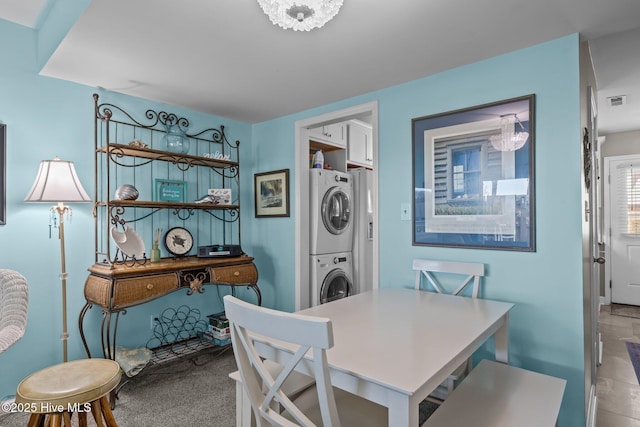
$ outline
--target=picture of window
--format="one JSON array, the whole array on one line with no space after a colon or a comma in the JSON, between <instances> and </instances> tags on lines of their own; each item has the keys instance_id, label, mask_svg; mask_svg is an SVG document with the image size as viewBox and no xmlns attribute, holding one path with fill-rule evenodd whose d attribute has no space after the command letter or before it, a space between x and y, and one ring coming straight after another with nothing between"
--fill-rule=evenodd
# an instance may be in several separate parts
<instances>
[{"instance_id":1,"label":"picture of window","mask_svg":"<svg viewBox=\"0 0 640 427\"><path fill-rule=\"evenodd\" d=\"M533 150L534 144L533 107L534 95L457 111L413 119L413 168L414 172L413 245L456 246L530 251L535 250L533 206Z\"/></svg>"}]
</instances>

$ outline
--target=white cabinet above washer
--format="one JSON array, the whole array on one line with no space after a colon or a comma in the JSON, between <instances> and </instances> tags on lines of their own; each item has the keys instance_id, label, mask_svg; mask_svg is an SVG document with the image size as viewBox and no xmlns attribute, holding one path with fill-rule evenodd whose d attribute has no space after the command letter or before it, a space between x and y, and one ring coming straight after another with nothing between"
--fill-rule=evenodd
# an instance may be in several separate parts
<instances>
[{"instance_id":1,"label":"white cabinet above washer","mask_svg":"<svg viewBox=\"0 0 640 427\"><path fill-rule=\"evenodd\" d=\"M336 123L309 129L309 135L312 140L328 143L335 146L345 148L347 147L347 127L346 123Z\"/></svg>"},{"instance_id":2,"label":"white cabinet above washer","mask_svg":"<svg viewBox=\"0 0 640 427\"><path fill-rule=\"evenodd\" d=\"M351 165L363 166L371 168L373 165L373 151L372 128L370 124L355 120L350 120L348 123L348 135L347 158L347 162Z\"/></svg>"}]
</instances>

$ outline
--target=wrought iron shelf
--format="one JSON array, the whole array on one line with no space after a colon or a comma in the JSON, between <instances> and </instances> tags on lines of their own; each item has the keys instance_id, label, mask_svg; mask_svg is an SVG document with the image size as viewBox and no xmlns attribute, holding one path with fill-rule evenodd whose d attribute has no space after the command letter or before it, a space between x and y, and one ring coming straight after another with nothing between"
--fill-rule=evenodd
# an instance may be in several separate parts
<instances>
[{"instance_id":1,"label":"wrought iron shelf","mask_svg":"<svg viewBox=\"0 0 640 427\"><path fill-rule=\"evenodd\" d=\"M194 166L204 166L212 168L217 168L224 169L237 167L238 163L233 161L176 153L154 149L133 147L128 145L120 144L109 144L99 148L97 152L107 153L118 158L129 157L164 161L189 167Z\"/></svg>"},{"instance_id":2,"label":"wrought iron shelf","mask_svg":"<svg viewBox=\"0 0 640 427\"><path fill-rule=\"evenodd\" d=\"M169 202L148 201L132 200L112 200L108 202L111 207L134 208L168 209L181 210L185 209L190 210L204 210L208 211L215 210L239 210L239 205L223 204L199 203ZM108 204L104 202L98 202L96 206L105 206Z\"/></svg>"}]
</instances>

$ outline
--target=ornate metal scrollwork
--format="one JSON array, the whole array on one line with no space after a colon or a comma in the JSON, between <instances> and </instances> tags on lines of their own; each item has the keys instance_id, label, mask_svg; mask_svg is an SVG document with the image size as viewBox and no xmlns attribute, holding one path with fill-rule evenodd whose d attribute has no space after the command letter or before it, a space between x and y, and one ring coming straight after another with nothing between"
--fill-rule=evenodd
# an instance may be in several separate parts
<instances>
[{"instance_id":1,"label":"ornate metal scrollwork","mask_svg":"<svg viewBox=\"0 0 640 427\"><path fill-rule=\"evenodd\" d=\"M592 168L591 159L591 143L589 137L589 131L585 126L583 136L583 159L584 177L586 189L589 190L591 186L591 166Z\"/></svg>"},{"instance_id":2,"label":"ornate metal scrollwork","mask_svg":"<svg viewBox=\"0 0 640 427\"><path fill-rule=\"evenodd\" d=\"M110 206L109 213L110 223L115 226L119 225L124 226L127 222L122 216L124 215L125 209L124 207L118 206Z\"/></svg>"},{"instance_id":3,"label":"ornate metal scrollwork","mask_svg":"<svg viewBox=\"0 0 640 427\"><path fill-rule=\"evenodd\" d=\"M96 262L103 256L111 263L138 264L147 260L131 259L117 252L108 235L111 227L125 228L129 224L149 219L156 214L149 228L141 224L142 233L148 234L150 229L167 228L179 220L193 222L198 217L213 223L209 216L197 213L205 212L226 223L236 222L239 241L240 228L239 201L234 205L208 205L186 200L162 200L155 195L157 190L154 179L174 179L194 183L195 191L190 188L189 199L203 195L213 188L230 188L239 200L239 141L228 141L224 125L187 133L190 123L189 119L166 111L147 109L144 116L138 115L136 119L124 109L111 103L99 103L99 95L94 93L95 117L95 150L97 154L95 172L98 182L94 212L97 228L105 230L105 235L97 239L95 244ZM172 126L181 128L184 136L191 139L191 152L183 153L169 150L165 142ZM123 183L134 184L140 189L141 200L111 200L113 190ZM141 144L132 145L136 141Z\"/></svg>"},{"instance_id":4,"label":"ornate metal scrollwork","mask_svg":"<svg viewBox=\"0 0 640 427\"><path fill-rule=\"evenodd\" d=\"M120 166L129 168L142 166L150 163L154 160L151 159L133 164L127 164L120 161L123 159L129 158L120 147L114 147L109 150L109 156L112 162Z\"/></svg>"},{"instance_id":5,"label":"ornate metal scrollwork","mask_svg":"<svg viewBox=\"0 0 640 427\"><path fill-rule=\"evenodd\" d=\"M227 216L222 217L218 215L218 211L205 211L215 218L226 223L232 223L238 221L239 217L239 210L237 209L228 209L225 211L229 216L230 218L225 217Z\"/></svg>"},{"instance_id":6,"label":"ornate metal scrollwork","mask_svg":"<svg viewBox=\"0 0 640 427\"><path fill-rule=\"evenodd\" d=\"M200 293L204 293L205 289L201 286L205 283L210 283L210 276L207 270L201 270L197 271L179 271L179 278L181 286L188 285L187 295L191 295L195 292Z\"/></svg>"}]
</instances>

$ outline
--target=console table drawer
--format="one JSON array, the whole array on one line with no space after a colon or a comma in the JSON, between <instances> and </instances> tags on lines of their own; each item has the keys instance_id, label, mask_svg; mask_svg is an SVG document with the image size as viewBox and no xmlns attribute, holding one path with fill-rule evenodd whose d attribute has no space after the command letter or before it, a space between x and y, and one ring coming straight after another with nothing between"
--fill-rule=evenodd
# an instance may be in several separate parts
<instances>
[{"instance_id":1,"label":"console table drawer","mask_svg":"<svg viewBox=\"0 0 640 427\"><path fill-rule=\"evenodd\" d=\"M237 284L255 284L258 279L258 273L254 263L248 263L246 264L242 264L211 268L211 277L212 283L223 284L228 284L232 285Z\"/></svg>"},{"instance_id":2,"label":"console table drawer","mask_svg":"<svg viewBox=\"0 0 640 427\"><path fill-rule=\"evenodd\" d=\"M120 308L138 304L144 302L148 301L171 292L178 288L178 280L176 274L163 274L143 277L118 279L114 284L112 308Z\"/></svg>"}]
</instances>

